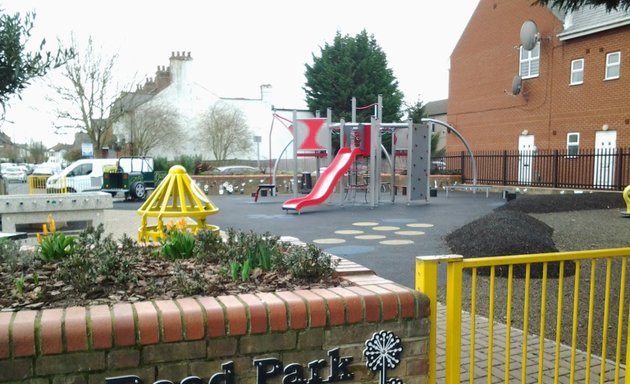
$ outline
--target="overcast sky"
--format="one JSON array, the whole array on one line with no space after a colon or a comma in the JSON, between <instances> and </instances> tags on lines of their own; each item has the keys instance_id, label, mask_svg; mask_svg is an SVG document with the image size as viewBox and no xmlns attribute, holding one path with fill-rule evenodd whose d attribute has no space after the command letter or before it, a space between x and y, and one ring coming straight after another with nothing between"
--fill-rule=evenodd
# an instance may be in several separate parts
<instances>
[{"instance_id":1,"label":"overcast sky","mask_svg":"<svg viewBox=\"0 0 630 384\"><path fill-rule=\"evenodd\" d=\"M130 0L38 0L6 0L0 2L6 13L35 11L37 15L34 32L35 40L45 37L53 49L57 38L68 41L71 33L84 42L89 35L106 54L118 53L117 72L121 83L153 76L158 65L167 66L171 51L191 51L194 75L198 82L219 96L258 98L260 84L272 84L274 106L281 108L304 108L304 65L312 62L312 54L319 56L320 48L326 43L331 43L337 31L354 36L363 29L373 35L385 54L407 102L439 100L448 97L448 72L450 55L477 4L478 0L426 1L320 0L316 2L293 0L160 1ZM25 91L23 100L13 100L7 114L7 120L0 129L17 142L42 141L50 147L58 142L68 142L68 138L53 134L51 107L44 96L51 91L40 81Z\"/></svg>"}]
</instances>

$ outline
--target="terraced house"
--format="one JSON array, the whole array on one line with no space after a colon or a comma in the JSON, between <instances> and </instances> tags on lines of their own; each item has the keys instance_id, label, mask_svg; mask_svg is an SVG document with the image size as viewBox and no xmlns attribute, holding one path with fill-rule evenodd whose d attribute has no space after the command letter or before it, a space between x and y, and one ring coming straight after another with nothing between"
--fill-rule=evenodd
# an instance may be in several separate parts
<instances>
[{"instance_id":1,"label":"terraced house","mask_svg":"<svg viewBox=\"0 0 630 384\"><path fill-rule=\"evenodd\" d=\"M537 6L526 0L481 0L451 55L448 109L448 122L464 135L473 151L521 151L514 179L525 184L545 181L556 166L555 178L568 177L569 169L574 168L580 155L589 154L593 156L587 168L572 176L580 186L583 179L603 187L628 182L628 156L603 160L595 156L598 152L627 154L630 146L630 20L630 13L625 11L608 11L603 7L588 7L569 13L546 7ZM532 155L557 151L563 156L544 166L532 164ZM452 135L448 135L447 146L449 152L462 151L465 147Z\"/></svg>"}]
</instances>

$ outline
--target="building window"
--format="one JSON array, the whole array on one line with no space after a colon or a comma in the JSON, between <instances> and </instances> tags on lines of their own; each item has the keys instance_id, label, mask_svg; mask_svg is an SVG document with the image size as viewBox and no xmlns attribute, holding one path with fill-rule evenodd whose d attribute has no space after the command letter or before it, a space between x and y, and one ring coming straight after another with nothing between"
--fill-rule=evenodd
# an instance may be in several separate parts
<instances>
[{"instance_id":1,"label":"building window","mask_svg":"<svg viewBox=\"0 0 630 384\"><path fill-rule=\"evenodd\" d=\"M530 51L525 50L521 45L520 52L520 66L519 73L522 79L536 77L539 75L540 55L540 43L538 42L534 48Z\"/></svg>"},{"instance_id":2,"label":"building window","mask_svg":"<svg viewBox=\"0 0 630 384\"><path fill-rule=\"evenodd\" d=\"M579 150L579 133L568 133L567 136L567 157L572 158L573 158L577 157Z\"/></svg>"},{"instance_id":3,"label":"building window","mask_svg":"<svg viewBox=\"0 0 630 384\"><path fill-rule=\"evenodd\" d=\"M577 60L572 60L571 65L571 74L570 85L578 85L583 83L584 73L584 59L575 59Z\"/></svg>"},{"instance_id":4,"label":"building window","mask_svg":"<svg viewBox=\"0 0 630 384\"><path fill-rule=\"evenodd\" d=\"M614 52L606 54L606 63L605 80L619 79L620 75L620 52Z\"/></svg>"}]
</instances>

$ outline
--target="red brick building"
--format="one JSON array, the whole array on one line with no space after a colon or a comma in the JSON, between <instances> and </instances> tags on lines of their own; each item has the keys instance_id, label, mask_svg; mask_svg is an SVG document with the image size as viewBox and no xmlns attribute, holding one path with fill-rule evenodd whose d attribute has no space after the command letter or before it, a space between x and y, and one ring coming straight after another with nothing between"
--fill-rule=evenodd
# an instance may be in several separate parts
<instances>
[{"instance_id":1,"label":"red brick building","mask_svg":"<svg viewBox=\"0 0 630 384\"><path fill-rule=\"evenodd\" d=\"M531 6L532 0L481 0L452 53L449 85L448 120L467 140L473 151L530 149L547 150L592 150L596 148L630 148L630 13L621 11L608 13L602 8L587 8L568 14L545 7ZM535 22L540 38L532 51L524 50L519 39L521 27L526 20ZM448 135L447 152L465 150L454 135ZM522 79L520 92L514 96L512 83L517 74Z\"/></svg>"}]
</instances>

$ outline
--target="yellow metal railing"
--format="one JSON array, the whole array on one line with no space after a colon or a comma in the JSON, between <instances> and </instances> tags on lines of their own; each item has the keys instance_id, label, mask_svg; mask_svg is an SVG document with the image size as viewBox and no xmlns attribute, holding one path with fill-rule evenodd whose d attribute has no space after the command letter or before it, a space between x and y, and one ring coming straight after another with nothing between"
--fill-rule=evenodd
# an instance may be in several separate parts
<instances>
[{"instance_id":1,"label":"yellow metal railing","mask_svg":"<svg viewBox=\"0 0 630 384\"><path fill-rule=\"evenodd\" d=\"M41 194L46 193L46 182L50 176L30 175L28 178L29 188L29 194Z\"/></svg>"},{"instance_id":2,"label":"yellow metal railing","mask_svg":"<svg viewBox=\"0 0 630 384\"><path fill-rule=\"evenodd\" d=\"M627 260L630 255L630 247L598 250L465 259L459 255L449 255L418 257L416 263L416 289L426 294L431 299L431 317L429 383L435 383L437 377L444 377L444 383L477 382L481 379L486 382L589 382L630 382L630 374L625 374L625 368L630 362L630 328L628 324L629 308L625 295ZM438 352L438 325L443 324L444 319L438 319L438 291L438 272L441 263L446 266L446 296L441 298L445 303L445 343L439 347L444 349L444 372L437 372ZM577 337L583 333L586 326L586 342ZM609 341L614 341L614 349L608 350Z\"/></svg>"}]
</instances>

